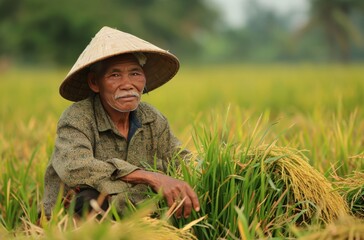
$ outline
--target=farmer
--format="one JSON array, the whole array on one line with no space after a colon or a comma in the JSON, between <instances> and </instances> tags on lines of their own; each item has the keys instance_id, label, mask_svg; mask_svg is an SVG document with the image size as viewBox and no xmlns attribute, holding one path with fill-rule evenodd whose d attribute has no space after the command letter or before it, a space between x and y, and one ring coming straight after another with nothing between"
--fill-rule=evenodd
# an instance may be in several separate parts
<instances>
[{"instance_id":1,"label":"farmer","mask_svg":"<svg viewBox=\"0 0 364 240\"><path fill-rule=\"evenodd\" d=\"M84 208L89 204L91 199L98 199L99 195L108 195L100 206L105 211L112 201L121 215L127 202L138 203L145 199L148 186L156 192L162 193L169 207L181 202L181 206L176 212L177 217L189 217L192 210L199 211L200 206L197 195L187 183L164 174L174 158L185 160L190 153L182 148L179 141L172 133L166 118L156 109L150 105L140 101L142 94L154 90L168 81L176 74L179 68L179 61L174 55L132 35L104 26L95 36L80 56L60 86L60 94L64 98L75 102L63 113L58 123L55 147L45 174L44 211L48 217L62 188L64 194L71 191L75 193L75 212L81 214ZM155 166L159 171L148 171L148 166Z\"/></svg>"}]
</instances>

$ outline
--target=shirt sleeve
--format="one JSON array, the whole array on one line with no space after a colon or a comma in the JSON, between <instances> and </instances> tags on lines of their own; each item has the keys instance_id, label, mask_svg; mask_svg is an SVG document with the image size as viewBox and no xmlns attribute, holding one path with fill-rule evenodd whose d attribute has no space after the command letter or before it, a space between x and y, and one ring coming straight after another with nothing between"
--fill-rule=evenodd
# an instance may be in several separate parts
<instances>
[{"instance_id":1,"label":"shirt sleeve","mask_svg":"<svg viewBox=\"0 0 364 240\"><path fill-rule=\"evenodd\" d=\"M127 175L139 168L121 159L109 159L104 161L94 158L93 149L90 138L89 139L88 134L79 129L75 126L61 122L58 127L55 149L52 158L52 163L53 167L63 182L69 187L84 186L92 187L100 192L104 192L109 194L116 193L123 191L127 184L113 177L117 171L119 177L120 176Z\"/></svg>"},{"instance_id":2,"label":"shirt sleeve","mask_svg":"<svg viewBox=\"0 0 364 240\"><path fill-rule=\"evenodd\" d=\"M181 143L179 139L175 136L171 130L169 125L167 119L165 119L164 127L163 127L159 137L157 138L159 139L158 144L158 149L159 155L162 160L164 165L165 170L166 169L171 160L180 158L181 159L186 162L190 160L192 156L191 152L184 148L183 148ZM176 161L174 163L177 167L179 163L180 162Z\"/></svg>"}]
</instances>

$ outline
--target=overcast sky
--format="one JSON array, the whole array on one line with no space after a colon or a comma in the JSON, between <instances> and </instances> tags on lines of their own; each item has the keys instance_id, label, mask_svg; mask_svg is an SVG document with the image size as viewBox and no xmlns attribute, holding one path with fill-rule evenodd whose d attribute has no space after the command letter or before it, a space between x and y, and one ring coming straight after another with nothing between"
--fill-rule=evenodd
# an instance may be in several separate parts
<instances>
[{"instance_id":1,"label":"overcast sky","mask_svg":"<svg viewBox=\"0 0 364 240\"><path fill-rule=\"evenodd\" d=\"M263 6L270 8L275 11L282 14L294 14L294 25L300 24L304 20L308 10L309 5L308 0L253 0L259 2ZM219 5L219 8L222 12L225 17L226 22L233 26L239 26L243 25L246 17L246 13L244 12L245 6L249 0L210 0Z\"/></svg>"}]
</instances>

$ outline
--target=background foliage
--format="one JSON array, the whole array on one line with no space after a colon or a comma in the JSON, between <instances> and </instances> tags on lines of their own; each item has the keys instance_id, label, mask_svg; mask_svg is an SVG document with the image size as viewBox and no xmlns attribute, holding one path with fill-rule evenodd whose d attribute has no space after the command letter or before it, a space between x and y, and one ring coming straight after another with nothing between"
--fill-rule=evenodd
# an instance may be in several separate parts
<instances>
[{"instance_id":1,"label":"background foliage","mask_svg":"<svg viewBox=\"0 0 364 240\"><path fill-rule=\"evenodd\" d=\"M201 63L243 61L256 62L287 61L347 61L364 59L363 40L364 19L363 10L363 1L359 0L344 1L340 0L308 0L311 7L305 23L298 26L292 26L292 14L279 14L253 0L248 0L243 10L247 15L245 24L238 27L232 27L224 22L218 5L211 0L188 0L178 1L156 0L107 0L103 1L67 0L61 2L38 0L0 0L0 58L3 63L19 62L29 64L72 64L84 47L102 26L107 25L136 35L171 51L187 62Z\"/></svg>"}]
</instances>

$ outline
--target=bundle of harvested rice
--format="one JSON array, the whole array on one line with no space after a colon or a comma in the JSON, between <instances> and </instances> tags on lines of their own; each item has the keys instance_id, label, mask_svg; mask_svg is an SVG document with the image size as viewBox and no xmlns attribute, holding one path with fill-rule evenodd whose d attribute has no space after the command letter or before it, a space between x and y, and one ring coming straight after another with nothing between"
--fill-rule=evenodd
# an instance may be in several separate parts
<instances>
[{"instance_id":1,"label":"bundle of harvested rice","mask_svg":"<svg viewBox=\"0 0 364 240\"><path fill-rule=\"evenodd\" d=\"M321 173L316 170L308 163L307 159L302 153L302 152L295 149L284 147L279 147L272 145L270 146L261 146L250 150L249 155L255 158L261 158L265 165L266 171L274 175L276 180L282 179L283 180L288 191L287 201L286 203L296 207L305 212L301 217L302 221L309 223L313 218L320 222L329 223L341 216L348 214L348 208L346 203L340 194L334 190L331 184Z\"/></svg>"}]
</instances>

